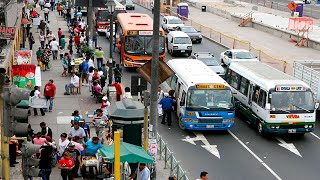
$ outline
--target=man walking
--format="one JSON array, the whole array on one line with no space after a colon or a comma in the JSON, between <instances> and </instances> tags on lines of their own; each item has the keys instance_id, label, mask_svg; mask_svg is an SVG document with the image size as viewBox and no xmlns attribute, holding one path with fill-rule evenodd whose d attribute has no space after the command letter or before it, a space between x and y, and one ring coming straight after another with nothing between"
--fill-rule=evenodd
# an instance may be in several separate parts
<instances>
[{"instance_id":1,"label":"man walking","mask_svg":"<svg viewBox=\"0 0 320 180\"><path fill-rule=\"evenodd\" d=\"M101 143L103 144L104 140L104 130L105 126L107 123L108 119L107 117L103 115L103 111L101 109L97 109L96 111L96 115L94 116L93 123L95 126L96 134L99 139L101 139Z\"/></svg>"},{"instance_id":2,"label":"man walking","mask_svg":"<svg viewBox=\"0 0 320 180\"><path fill-rule=\"evenodd\" d=\"M104 56L104 52L103 52L101 47L100 47L95 51L94 55L95 54L97 61L97 63L98 69L102 67Z\"/></svg>"},{"instance_id":3,"label":"man walking","mask_svg":"<svg viewBox=\"0 0 320 180\"><path fill-rule=\"evenodd\" d=\"M161 99L159 103L160 104L162 105L163 113L161 124L165 124L166 123L165 120L167 116L168 126L171 126L172 121L171 120L171 113L173 109L172 110L172 106L174 106L176 102L175 100L169 97L168 98L168 93L165 93L165 98Z\"/></svg>"},{"instance_id":4,"label":"man walking","mask_svg":"<svg viewBox=\"0 0 320 180\"><path fill-rule=\"evenodd\" d=\"M50 43L51 50L53 55L53 60L57 60L59 47L59 43L56 41L56 37L55 39L54 37Z\"/></svg>"},{"instance_id":5,"label":"man walking","mask_svg":"<svg viewBox=\"0 0 320 180\"><path fill-rule=\"evenodd\" d=\"M111 85L115 87L116 91L116 101L120 101L121 99L122 91L122 89L121 85L117 79L116 79L115 83Z\"/></svg>"},{"instance_id":6,"label":"man walking","mask_svg":"<svg viewBox=\"0 0 320 180\"><path fill-rule=\"evenodd\" d=\"M72 71L70 83L65 85L65 91L64 95L70 95L70 88L79 87L79 77L73 72Z\"/></svg>"},{"instance_id":7,"label":"man walking","mask_svg":"<svg viewBox=\"0 0 320 180\"><path fill-rule=\"evenodd\" d=\"M51 128L47 127L45 122L41 122L40 124L41 130L41 135L45 136L49 136L52 140L52 132Z\"/></svg>"},{"instance_id":8,"label":"man walking","mask_svg":"<svg viewBox=\"0 0 320 180\"><path fill-rule=\"evenodd\" d=\"M129 179L129 180L133 180L136 176L136 180L150 180L150 171L146 165L145 163L140 163L139 166Z\"/></svg>"},{"instance_id":9,"label":"man walking","mask_svg":"<svg viewBox=\"0 0 320 180\"><path fill-rule=\"evenodd\" d=\"M61 45L61 39L63 34L61 28L58 28L58 35L59 41L59 45Z\"/></svg>"},{"instance_id":10,"label":"man walking","mask_svg":"<svg viewBox=\"0 0 320 180\"><path fill-rule=\"evenodd\" d=\"M44 7L43 12L44 10L44 15L45 21L49 21L48 18L49 12L49 8L48 7Z\"/></svg>"},{"instance_id":11,"label":"man walking","mask_svg":"<svg viewBox=\"0 0 320 180\"><path fill-rule=\"evenodd\" d=\"M43 9L45 4L45 0L39 0L39 4L41 8L42 11Z\"/></svg>"},{"instance_id":12,"label":"man walking","mask_svg":"<svg viewBox=\"0 0 320 180\"><path fill-rule=\"evenodd\" d=\"M52 82L54 82L51 78L45 86L44 89L44 96L46 97L47 101L50 101L49 110L49 112L52 112L53 106L53 101L55 97L56 91L56 87L54 83Z\"/></svg>"},{"instance_id":13,"label":"man walking","mask_svg":"<svg viewBox=\"0 0 320 180\"><path fill-rule=\"evenodd\" d=\"M81 71L82 71L81 75L82 81L82 86L89 85L88 79L89 73L89 66L88 61L89 63L89 57L86 57L86 60L82 62L81 67ZM86 85L84 82L86 79Z\"/></svg>"},{"instance_id":14,"label":"man walking","mask_svg":"<svg viewBox=\"0 0 320 180\"><path fill-rule=\"evenodd\" d=\"M50 0L51 8L52 12L55 8L55 0Z\"/></svg>"}]
</instances>

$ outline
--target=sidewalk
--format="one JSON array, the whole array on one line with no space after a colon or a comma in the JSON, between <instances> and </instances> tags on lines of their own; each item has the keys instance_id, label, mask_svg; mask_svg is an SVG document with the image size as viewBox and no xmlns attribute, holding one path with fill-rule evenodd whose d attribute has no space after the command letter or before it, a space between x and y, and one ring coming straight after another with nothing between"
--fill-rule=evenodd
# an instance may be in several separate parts
<instances>
[{"instance_id":1,"label":"sidewalk","mask_svg":"<svg viewBox=\"0 0 320 180\"><path fill-rule=\"evenodd\" d=\"M91 119L87 118L87 114L91 112L100 107L100 104L96 104L95 99L91 95L89 91L88 87L82 86L81 89L81 94L68 96L64 95L63 96L65 83L66 84L70 82L70 77L61 77L60 75L63 69L62 64L60 60L52 60L52 55L50 59L52 63L52 67L49 71L41 72L42 84L41 91L42 95L44 86L48 81L49 79L53 79L55 84L57 88L56 96L54 102L53 112L46 112L46 116L33 116L33 112L29 118L29 122L34 130L35 133L40 131L40 122L44 121L52 130L53 134L53 138L57 143L61 133L65 132L68 133L70 129L70 116L74 110L79 110L80 114L85 118L88 123ZM50 26L56 37L58 37L57 33L59 26L62 30L64 35L66 35L66 42L70 41L69 40L69 34L67 24L65 20L60 16L58 15L57 11L50 11L49 16ZM35 26L30 30L33 34L35 39L35 43L33 46L33 50L32 63L35 64L37 63L36 58L36 51L40 45L39 38L39 32L38 34ZM157 162L157 176L161 179L167 179L169 175L169 169L163 170L164 166L162 162L155 161ZM22 180L21 162L16 167L10 169L11 179L18 180ZM60 171L56 166L52 171L50 179L54 180L58 180L62 179L60 173ZM107 43L104 37L99 40L99 43ZM96 133L94 129L92 126L91 133L94 137ZM43 16L43 12L38 8L36 10ZM28 41L26 41L26 48L29 49ZM20 162L22 161L18 156L18 161ZM103 50L108 54L107 53L106 49ZM36 179L42 179L40 178L33 178Z\"/></svg>"}]
</instances>

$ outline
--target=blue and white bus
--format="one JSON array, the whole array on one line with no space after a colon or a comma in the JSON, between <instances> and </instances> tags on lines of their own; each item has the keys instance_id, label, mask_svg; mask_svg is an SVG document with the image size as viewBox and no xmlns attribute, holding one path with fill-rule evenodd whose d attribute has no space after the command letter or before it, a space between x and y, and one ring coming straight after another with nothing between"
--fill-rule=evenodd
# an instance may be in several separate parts
<instances>
[{"instance_id":1,"label":"blue and white bus","mask_svg":"<svg viewBox=\"0 0 320 180\"><path fill-rule=\"evenodd\" d=\"M167 83L173 91L174 89L177 99L177 114L180 128L184 130L226 130L233 127L235 114L233 95L229 84L201 61L190 59L174 59L167 62L168 66L176 73L171 77L167 79Z\"/></svg>"}]
</instances>

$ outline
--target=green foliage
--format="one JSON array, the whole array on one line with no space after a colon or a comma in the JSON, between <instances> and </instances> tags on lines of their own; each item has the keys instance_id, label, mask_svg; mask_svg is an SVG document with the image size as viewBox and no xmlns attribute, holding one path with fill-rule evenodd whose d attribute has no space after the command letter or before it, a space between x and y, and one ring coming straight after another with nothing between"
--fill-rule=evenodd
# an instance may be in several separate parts
<instances>
[{"instance_id":1,"label":"green foliage","mask_svg":"<svg viewBox=\"0 0 320 180\"><path fill-rule=\"evenodd\" d=\"M82 52L86 54L86 56L92 57L95 51L95 49L91 48L85 44L82 46Z\"/></svg>"}]
</instances>

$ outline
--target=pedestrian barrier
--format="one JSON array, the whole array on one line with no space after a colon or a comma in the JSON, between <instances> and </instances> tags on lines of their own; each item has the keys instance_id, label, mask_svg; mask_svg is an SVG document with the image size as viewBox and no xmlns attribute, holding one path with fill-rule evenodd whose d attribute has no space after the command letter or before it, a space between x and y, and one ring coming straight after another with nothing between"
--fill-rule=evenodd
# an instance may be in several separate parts
<instances>
[{"instance_id":1,"label":"pedestrian barrier","mask_svg":"<svg viewBox=\"0 0 320 180\"><path fill-rule=\"evenodd\" d=\"M179 162L174 156L173 153L168 147L167 142L166 144L161 136L162 135L157 134L157 140L159 155L159 160L161 160L163 159L165 163L165 165L164 169L165 169L169 168L167 167L169 164L170 172L170 176L175 176L177 180L189 180L189 179L186 174L186 173L182 168Z\"/></svg>"}]
</instances>

